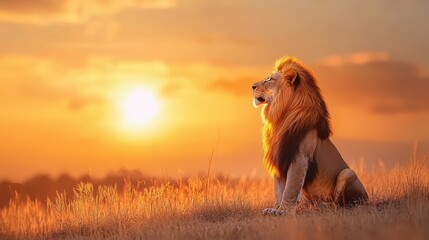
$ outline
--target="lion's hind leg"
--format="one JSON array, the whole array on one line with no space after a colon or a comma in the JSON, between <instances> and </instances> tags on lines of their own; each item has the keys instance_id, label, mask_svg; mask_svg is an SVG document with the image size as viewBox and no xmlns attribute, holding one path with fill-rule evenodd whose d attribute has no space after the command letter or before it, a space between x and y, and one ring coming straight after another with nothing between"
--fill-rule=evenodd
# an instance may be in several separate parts
<instances>
[{"instance_id":1,"label":"lion's hind leg","mask_svg":"<svg viewBox=\"0 0 429 240\"><path fill-rule=\"evenodd\" d=\"M346 187L354 182L358 179L356 174L355 173L352 169L347 168L340 172L340 173L337 178L336 184L334 192L334 202L337 206L339 204L343 205L347 203L346 194Z\"/></svg>"},{"instance_id":2,"label":"lion's hind leg","mask_svg":"<svg viewBox=\"0 0 429 240\"><path fill-rule=\"evenodd\" d=\"M355 172L351 169L347 168L340 172L337 178L336 185L334 192L334 203L338 205L347 206L351 206L360 203L366 202L368 199L368 195L362 183L357 176Z\"/></svg>"}]
</instances>

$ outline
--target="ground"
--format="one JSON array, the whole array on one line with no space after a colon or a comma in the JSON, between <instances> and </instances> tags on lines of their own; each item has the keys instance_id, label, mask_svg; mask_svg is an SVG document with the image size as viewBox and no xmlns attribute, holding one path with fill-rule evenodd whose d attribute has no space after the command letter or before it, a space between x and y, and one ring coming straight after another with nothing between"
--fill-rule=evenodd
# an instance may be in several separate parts
<instances>
[{"instance_id":1,"label":"ground","mask_svg":"<svg viewBox=\"0 0 429 240\"><path fill-rule=\"evenodd\" d=\"M429 239L429 169L427 160L410 159L409 165L388 170L380 168L369 173L359 166L353 166L366 186L370 197L368 204L352 208L339 208L327 205L300 206L297 216L272 217L261 215L262 209L273 205L273 188L271 180L246 178L233 179L226 177L199 177L184 179L153 180L151 183L127 184L121 192L115 186L100 186L95 189L91 183L81 183L75 187L74 197L59 193L55 199L41 200L12 200L9 205L0 211L0 239L409 239Z\"/></svg>"}]
</instances>

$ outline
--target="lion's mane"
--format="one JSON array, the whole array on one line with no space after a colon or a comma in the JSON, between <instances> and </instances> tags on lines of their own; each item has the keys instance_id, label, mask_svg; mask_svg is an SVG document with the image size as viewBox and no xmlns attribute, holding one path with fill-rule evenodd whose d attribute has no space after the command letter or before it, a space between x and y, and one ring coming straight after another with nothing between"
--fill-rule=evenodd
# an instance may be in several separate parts
<instances>
[{"instance_id":1,"label":"lion's mane","mask_svg":"<svg viewBox=\"0 0 429 240\"><path fill-rule=\"evenodd\" d=\"M295 83L292 87L292 93L289 97L282 93L282 89L287 86L284 84L280 84L275 98L271 104L265 106L262 112L262 116L264 121L263 135L264 155L264 163L271 174L280 177L286 177L289 166L295 158L299 151L299 146L306 134L311 129L317 129L318 137L320 139L328 138L331 134L331 129L328 111L324 100L317 83L317 80L313 73L297 59L293 57L283 57L276 62L274 72L280 71L282 76L282 82L295 77ZM311 182L317 174L317 166L314 161L310 161L310 163L305 182Z\"/></svg>"}]
</instances>

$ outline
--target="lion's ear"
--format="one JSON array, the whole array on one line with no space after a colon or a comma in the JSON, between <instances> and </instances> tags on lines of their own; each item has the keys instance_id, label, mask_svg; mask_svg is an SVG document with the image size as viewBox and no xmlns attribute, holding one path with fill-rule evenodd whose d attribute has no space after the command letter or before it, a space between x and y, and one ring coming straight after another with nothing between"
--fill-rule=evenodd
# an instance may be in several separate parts
<instances>
[{"instance_id":1,"label":"lion's ear","mask_svg":"<svg viewBox=\"0 0 429 240\"><path fill-rule=\"evenodd\" d=\"M283 78L289 82L291 86L297 86L299 84L300 80L299 76L296 71L292 70L288 70L288 71L283 73Z\"/></svg>"}]
</instances>

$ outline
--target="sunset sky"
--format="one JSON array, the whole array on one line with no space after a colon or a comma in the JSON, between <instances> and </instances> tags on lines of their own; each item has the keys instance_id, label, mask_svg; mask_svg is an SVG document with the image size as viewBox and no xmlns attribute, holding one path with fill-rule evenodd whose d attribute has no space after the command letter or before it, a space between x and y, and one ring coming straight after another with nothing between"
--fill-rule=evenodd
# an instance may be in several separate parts
<instances>
[{"instance_id":1,"label":"sunset sky","mask_svg":"<svg viewBox=\"0 0 429 240\"><path fill-rule=\"evenodd\" d=\"M126 0L122 1L104 0L31 0L0 0L0 177L20 181L38 173L58 174L68 172L75 176L83 174L98 176L123 168L138 169L149 176L190 175L207 171L209 160L213 150L213 171L238 175L267 176L262 164L260 110L252 106L251 84L270 74L276 59L284 55L296 55L315 72L331 113L334 133L333 140L348 163L362 159L370 167L382 160L389 166L406 161L414 143L418 142L419 157L429 157L429 2L421 0L399 1L269 1ZM152 110L152 117L136 123L128 108L140 108ZM140 99L141 92L150 97Z\"/></svg>"}]
</instances>

